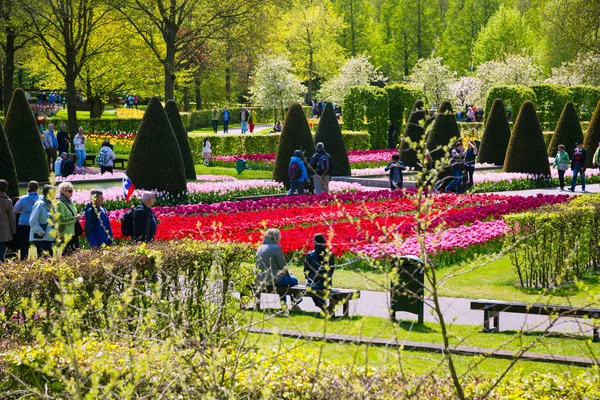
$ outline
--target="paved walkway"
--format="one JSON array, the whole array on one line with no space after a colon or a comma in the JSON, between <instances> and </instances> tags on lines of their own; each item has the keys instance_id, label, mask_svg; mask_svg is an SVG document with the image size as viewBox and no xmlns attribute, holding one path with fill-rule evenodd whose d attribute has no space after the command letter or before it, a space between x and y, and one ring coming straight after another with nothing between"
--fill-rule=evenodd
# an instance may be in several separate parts
<instances>
[{"instance_id":1,"label":"paved walkway","mask_svg":"<svg viewBox=\"0 0 600 400\"><path fill-rule=\"evenodd\" d=\"M440 297L440 304L445 322L449 324L483 326L483 311L469 309L471 299ZM350 315L371 316L389 319L390 296L388 292L379 292L362 290L360 299L350 301ZM501 331L543 331L551 324L549 316L504 313L500 313L499 327ZM587 320L564 317L559 319L551 326L550 331L560 333L583 334L592 335L592 324ZM279 308L280 304L278 295L263 294L261 303L264 308ZM425 303L424 320L430 322L440 322L434 310L431 299L427 299ZM304 297L300 306L303 311L316 312L320 311L309 297ZM417 315L399 311L396 315L398 319L417 320Z\"/></svg>"},{"instance_id":2,"label":"paved walkway","mask_svg":"<svg viewBox=\"0 0 600 400\"><path fill-rule=\"evenodd\" d=\"M273 124L257 124L254 128L254 133L256 133L269 128L269 129L273 127ZM241 134L241 128L239 125L235 127L228 127L228 134ZM200 135L208 133L212 133L212 131L193 131L188 133L191 135ZM224 135L222 123L218 127L217 135ZM250 133L248 129L247 133Z\"/></svg>"}]
</instances>

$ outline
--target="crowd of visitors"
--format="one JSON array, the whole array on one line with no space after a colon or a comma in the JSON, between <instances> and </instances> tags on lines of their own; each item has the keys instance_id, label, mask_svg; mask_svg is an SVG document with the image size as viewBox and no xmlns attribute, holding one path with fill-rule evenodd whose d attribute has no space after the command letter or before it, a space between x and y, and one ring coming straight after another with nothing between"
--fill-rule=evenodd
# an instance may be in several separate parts
<instances>
[{"instance_id":1,"label":"crowd of visitors","mask_svg":"<svg viewBox=\"0 0 600 400\"><path fill-rule=\"evenodd\" d=\"M290 159L288 167L288 175L290 186L288 196L296 194L304 194L305 187L310 186L310 190L316 194L329 193L329 185L333 164L332 156L326 152L323 142L319 142L316 146L316 151L311 157L309 162L306 161L301 150L295 150L293 155Z\"/></svg>"}]
</instances>

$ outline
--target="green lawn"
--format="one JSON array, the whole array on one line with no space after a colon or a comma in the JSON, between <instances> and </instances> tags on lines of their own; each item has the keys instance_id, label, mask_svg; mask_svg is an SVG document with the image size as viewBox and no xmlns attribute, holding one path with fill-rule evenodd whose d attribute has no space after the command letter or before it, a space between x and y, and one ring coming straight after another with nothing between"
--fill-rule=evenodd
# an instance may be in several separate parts
<instances>
[{"instance_id":1,"label":"green lawn","mask_svg":"<svg viewBox=\"0 0 600 400\"><path fill-rule=\"evenodd\" d=\"M208 134L214 135L212 127L207 127L203 128L200 128L193 131L188 132L189 137L190 136L206 136L208 132ZM266 129L259 130L255 130L252 134L268 134L268 132L272 129L270 128L264 128ZM231 124L230 123L229 128L240 128L240 124ZM218 132L218 134L222 134L223 130L223 129L222 125L219 125Z\"/></svg>"},{"instance_id":2,"label":"green lawn","mask_svg":"<svg viewBox=\"0 0 600 400\"><path fill-rule=\"evenodd\" d=\"M266 179L271 180L273 175L272 171L256 170L246 170L239 174L237 172L234 168L221 167L215 166L211 166L207 167L201 164L196 164L195 167L197 174L201 175L205 174L216 175L223 175L232 176L238 179Z\"/></svg>"},{"instance_id":3,"label":"green lawn","mask_svg":"<svg viewBox=\"0 0 600 400\"><path fill-rule=\"evenodd\" d=\"M438 280L442 280L439 290L440 295L450 297L479 299L480 298L509 301L540 302L551 304L570 304L582 306L600 306L600 302L597 295L600 291L600 277L596 276L585 280L578 285L574 284L552 290L545 291L540 289L523 289L518 286L518 279L507 257L503 257L484 266L476 268L468 264L455 267L442 268L438 270ZM389 280L385 273L366 271L355 271L348 269L343 269L335 272L333 279L336 287L378 291L387 290L389 286ZM303 277L302 266L292 266L291 271L294 276Z\"/></svg>"},{"instance_id":4,"label":"green lawn","mask_svg":"<svg viewBox=\"0 0 600 400\"><path fill-rule=\"evenodd\" d=\"M61 109L51 118L65 119L69 118L68 117L67 110L65 109ZM88 111L77 111L77 118L80 119L89 119L90 117L90 112ZM116 114L113 112L109 113L105 111L102 115L101 119L116 119Z\"/></svg>"}]
</instances>

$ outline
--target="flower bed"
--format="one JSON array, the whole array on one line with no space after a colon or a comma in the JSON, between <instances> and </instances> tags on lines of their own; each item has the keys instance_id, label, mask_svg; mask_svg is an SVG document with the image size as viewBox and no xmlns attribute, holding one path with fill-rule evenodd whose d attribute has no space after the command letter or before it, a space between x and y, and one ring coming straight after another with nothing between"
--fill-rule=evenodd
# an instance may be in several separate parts
<instances>
[{"instance_id":1,"label":"flower bed","mask_svg":"<svg viewBox=\"0 0 600 400\"><path fill-rule=\"evenodd\" d=\"M112 172L114 173L77 175L72 175L65 177L56 176L55 180L59 182L64 181L69 181L74 183L81 182L87 182L101 180L119 180L123 179L127 175L123 172ZM197 175L196 178L199 181L211 182L234 181L238 180L234 177L225 175Z\"/></svg>"},{"instance_id":2,"label":"flower bed","mask_svg":"<svg viewBox=\"0 0 600 400\"><path fill-rule=\"evenodd\" d=\"M518 173L504 173L482 172L476 171L474 175L474 184L475 182L474 192L490 192L531 189L553 187L559 187L558 172L556 169L551 169L551 179L541 178L530 174ZM586 184L591 184L600 183L600 170L588 168L586 171ZM569 187L572 179L572 170L565 171L565 187Z\"/></svg>"}]
</instances>

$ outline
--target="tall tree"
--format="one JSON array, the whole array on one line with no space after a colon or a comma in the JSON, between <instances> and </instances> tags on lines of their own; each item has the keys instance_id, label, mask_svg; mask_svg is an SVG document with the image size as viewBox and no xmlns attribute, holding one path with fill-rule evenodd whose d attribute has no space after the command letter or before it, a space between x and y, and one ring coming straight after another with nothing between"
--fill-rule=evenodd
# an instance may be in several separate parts
<instances>
[{"instance_id":1,"label":"tall tree","mask_svg":"<svg viewBox=\"0 0 600 400\"><path fill-rule=\"evenodd\" d=\"M92 43L91 39L94 32L104 26L110 25L113 21L107 8L103 7L102 0L40 0L33 2L26 2L22 4L29 15L36 33L36 39L42 46L48 60L60 73L63 77L66 88L66 101L68 113L68 128L71 138L75 135L78 127L76 111L77 103L77 94L76 81L83 69L90 59L108 50L112 39L112 34Z\"/></svg>"},{"instance_id":2,"label":"tall tree","mask_svg":"<svg viewBox=\"0 0 600 400\"><path fill-rule=\"evenodd\" d=\"M141 36L163 67L164 73L164 87L165 99L172 99L174 95L174 87L178 65L177 60L184 60L193 53L208 40L222 38L222 32L226 27L254 18L269 0L134 0L122 1L104 0L110 5L120 12L124 19L129 22L134 31Z\"/></svg>"}]
</instances>

